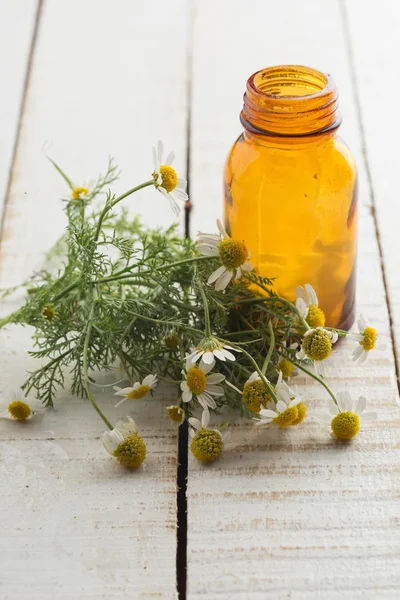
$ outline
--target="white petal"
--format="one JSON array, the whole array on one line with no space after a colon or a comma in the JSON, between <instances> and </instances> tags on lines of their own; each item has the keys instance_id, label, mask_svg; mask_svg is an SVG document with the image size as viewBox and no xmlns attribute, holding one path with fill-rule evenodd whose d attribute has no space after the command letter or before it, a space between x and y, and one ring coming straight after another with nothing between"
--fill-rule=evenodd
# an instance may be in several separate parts
<instances>
[{"instance_id":1,"label":"white petal","mask_svg":"<svg viewBox=\"0 0 400 600\"><path fill-rule=\"evenodd\" d=\"M125 397L120 401L116 403L114 407L116 408L122 404L129 399L126 397Z\"/></svg>"},{"instance_id":2,"label":"white petal","mask_svg":"<svg viewBox=\"0 0 400 600\"><path fill-rule=\"evenodd\" d=\"M219 254L218 249L210 245L201 243L203 244L198 244L197 247L198 252L204 256L216 257Z\"/></svg>"},{"instance_id":3,"label":"white petal","mask_svg":"<svg viewBox=\"0 0 400 600\"><path fill-rule=\"evenodd\" d=\"M214 385L222 382L223 380L224 382L225 377L223 374L219 373L214 373L212 374L207 376L207 383L210 384L214 384Z\"/></svg>"},{"instance_id":4,"label":"white petal","mask_svg":"<svg viewBox=\"0 0 400 600\"><path fill-rule=\"evenodd\" d=\"M299 298L303 299L304 302L307 306L308 300L308 295L305 289L301 286L297 286L296 289L296 296L297 300Z\"/></svg>"},{"instance_id":5,"label":"white petal","mask_svg":"<svg viewBox=\"0 0 400 600\"><path fill-rule=\"evenodd\" d=\"M205 364L210 364L214 362L214 356L213 352L209 351L203 354L202 359L203 360Z\"/></svg>"},{"instance_id":6,"label":"white petal","mask_svg":"<svg viewBox=\"0 0 400 600\"><path fill-rule=\"evenodd\" d=\"M193 439L195 436L196 432L191 428L189 428L189 437Z\"/></svg>"},{"instance_id":7,"label":"white petal","mask_svg":"<svg viewBox=\"0 0 400 600\"><path fill-rule=\"evenodd\" d=\"M181 390L185 392L186 392L190 391L189 387L187 383L187 381L182 381L180 385Z\"/></svg>"},{"instance_id":8,"label":"white petal","mask_svg":"<svg viewBox=\"0 0 400 600\"><path fill-rule=\"evenodd\" d=\"M359 360L359 363L362 364L367 360L369 352L364 350L364 351L361 356Z\"/></svg>"},{"instance_id":9,"label":"white petal","mask_svg":"<svg viewBox=\"0 0 400 600\"><path fill-rule=\"evenodd\" d=\"M226 272L226 267L222 265L222 266L215 270L210 276L207 282L210 285L216 281L220 276Z\"/></svg>"},{"instance_id":10,"label":"white petal","mask_svg":"<svg viewBox=\"0 0 400 600\"><path fill-rule=\"evenodd\" d=\"M215 360L214 359L212 363L206 363L202 360L200 363L199 368L206 374L208 374L210 370L211 371L215 364Z\"/></svg>"},{"instance_id":11,"label":"white petal","mask_svg":"<svg viewBox=\"0 0 400 600\"><path fill-rule=\"evenodd\" d=\"M297 298L295 304L298 311L302 318L306 318L309 310L307 305L303 298Z\"/></svg>"},{"instance_id":12,"label":"white petal","mask_svg":"<svg viewBox=\"0 0 400 600\"><path fill-rule=\"evenodd\" d=\"M152 148L153 161L154 171L157 172L159 171L159 165L158 163L156 150L154 146Z\"/></svg>"},{"instance_id":13,"label":"white petal","mask_svg":"<svg viewBox=\"0 0 400 600\"><path fill-rule=\"evenodd\" d=\"M207 394L204 393L197 395L197 399L201 406L205 409L207 409L207 407L214 408L215 410L216 406L215 401Z\"/></svg>"},{"instance_id":14,"label":"white petal","mask_svg":"<svg viewBox=\"0 0 400 600\"><path fill-rule=\"evenodd\" d=\"M227 286L231 280L234 272L226 270L217 280L216 282L215 289L218 291L223 291Z\"/></svg>"},{"instance_id":15,"label":"white petal","mask_svg":"<svg viewBox=\"0 0 400 600\"><path fill-rule=\"evenodd\" d=\"M240 390L235 386L227 380L225 382L229 387L233 389L241 395L242 395L243 392Z\"/></svg>"},{"instance_id":16,"label":"white petal","mask_svg":"<svg viewBox=\"0 0 400 600\"><path fill-rule=\"evenodd\" d=\"M289 406L290 408L296 406L301 402L301 398L299 397L295 397L290 401Z\"/></svg>"},{"instance_id":17,"label":"white petal","mask_svg":"<svg viewBox=\"0 0 400 600\"><path fill-rule=\"evenodd\" d=\"M219 387L221 386L213 385L207 385L204 391L212 396L217 396L215 397L223 396L224 392L223 388Z\"/></svg>"},{"instance_id":18,"label":"white petal","mask_svg":"<svg viewBox=\"0 0 400 600\"><path fill-rule=\"evenodd\" d=\"M175 200L171 195L172 194L168 194L168 196L171 208L175 216L179 216L181 211L181 209Z\"/></svg>"},{"instance_id":19,"label":"white petal","mask_svg":"<svg viewBox=\"0 0 400 600\"><path fill-rule=\"evenodd\" d=\"M361 415L365 410L367 402L367 400L364 396L360 396L356 404L355 411L355 412L357 415Z\"/></svg>"},{"instance_id":20,"label":"white petal","mask_svg":"<svg viewBox=\"0 0 400 600\"><path fill-rule=\"evenodd\" d=\"M226 348L222 349L222 354L223 352L224 357L231 361L235 361L236 359L236 357L230 352Z\"/></svg>"},{"instance_id":21,"label":"white petal","mask_svg":"<svg viewBox=\"0 0 400 600\"><path fill-rule=\"evenodd\" d=\"M203 410L201 422L202 427L206 429L208 427L210 419L210 414L208 409L204 410Z\"/></svg>"},{"instance_id":22,"label":"white petal","mask_svg":"<svg viewBox=\"0 0 400 600\"><path fill-rule=\"evenodd\" d=\"M187 358L190 358L190 364L193 364L197 362L199 358L203 357L204 351L202 350L188 356Z\"/></svg>"},{"instance_id":23,"label":"white petal","mask_svg":"<svg viewBox=\"0 0 400 600\"><path fill-rule=\"evenodd\" d=\"M361 334L357 333L348 333L346 337L351 340L358 342L359 342L363 341L363 337Z\"/></svg>"},{"instance_id":24,"label":"white petal","mask_svg":"<svg viewBox=\"0 0 400 600\"><path fill-rule=\"evenodd\" d=\"M287 408L287 404L281 400L278 400L277 405L276 403L276 408L279 413L280 413L284 412Z\"/></svg>"},{"instance_id":25,"label":"white petal","mask_svg":"<svg viewBox=\"0 0 400 600\"><path fill-rule=\"evenodd\" d=\"M256 381L260 380L260 377L257 371L254 371L249 378L245 383L245 385L248 384L250 384Z\"/></svg>"},{"instance_id":26,"label":"white petal","mask_svg":"<svg viewBox=\"0 0 400 600\"><path fill-rule=\"evenodd\" d=\"M367 328L368 324L366 320L363 316L364 315L360 315L360 316L357 323L358 328L360 332L365 332L363 331Z\"/></svg>"},{"instance_id":27,"label":"white petal","mask_svg":"<svg viewBox=\"0 0 400 600\"><path fill-rule=\"evenodd\" d=\"M187 193L183 190L178 189L174 188L170 193L170 196L175 200L183 203L187 201L189 197Z\"/></svg>"},{"instance_id":28,"label":"white petal","mask_svg":"<svg viewBox=\"0 0 400 600\"><path fill-rule=\"evenodd\" d=\"M191 401L192 399L192 392L185 392L187 391L183 392L182 397L183 402L185 402L186 403Z\"/></svg>"},{"instance_id":29,"label":"white petal","mask_svg":"<svg viewBox=\"0 0 400 600\"><path fill-rule=\"evenodd\" d=\"M361 422L367 422L375 420L377 420L377 413L372 411L362 413L360 420L361 418Z\"/></svg>"},{"instance_id":30,"label":"white petal","mask_svg":"<svg viewBox=\"0 0 400 600\"><path fill-rule=\"evenodd\" d=\"M250 261L246 261L241 267L242 271L248 272L253 270L253 266L251 262Z\"/></svg>"},{"instance_id":31,"label":"white petal","mask_svg":"<svg viewBox=\"0 0 400 600\"><path fill-rule=\"evenodd\" d=\"M189 424L197 430L198 430L202 429L202 425L200 421L196 418L192 417L188 419Z\"/></svg>"},{"instance_id":32,"label":"white petal","mask_svg":"<svg viewBox=\"0 0 400 600\"><path fill-rule=\"evenodd\" d=\"M280 415L275 411L268 409L261 409L259 413L261 416L272 419L276 418L276 417ZM285 408L286 410L286 405Z\"/></svg>"},{"instance_id":33,"label":"white petal","mask_svg":"<svg viewBox=\"0 0 400 600\"><path fill-rule=\"evenodd\" d=\"M306 291L307 291L309 302L309 304L318 306L318 298L316 293L314 289L310 284L306 283L305 286Z\"/></svg>"},{"instance_id":34,"label":"white petal","mask_svg":"<svg viewBox=\"0 0 400 600\"><path fill-rule=\"evenodd\" d=\"M338 407L335 403L332 398L329 398L328 403L328 409L329 413L335 416L337 415L340 409Z\"/></svg>"},{"instance_id":35,"label":"white petal","mask_svg":"<svg viewBox=\"0 0 400 600\"><path fill-rule=\"evenodd\" d=\"M122 396L126 396L130 393L135 389L137 388L131 387L128 387L124 388L119 388L118 391L113 395ZM117 389L115 386L114 389Z\"/></svg>"},{"instance_id":36,"label":"white petal","mask_svg":"<svg viewBox=\"0 0 400 600\"><path fill-rule=\"evenodd\" d=\"M178 178L177 185L176 184L176 189L178 189L185 190L187 186L187 180L182 178Z\"/></svg>"},{"instance_id":37,"label":"white petal","mask_svg":"<svg viewBox=\"0 0 400 600\"><path fill-rule=\"evenodd\" d=\"M150 388L153 384L157 382L157 377L151 373L144 378L142 384L144 385L148 385Z\"/></svg>"},{"instance_id":38,"label":"white petal","mask_svg":"<svg viewBox=\"0 0 400 600\"><path fill-rule=\"evenodd\" d=\"M240 279L242 275L242 271L240 267L239 266L236 270L236 274L235 279L238 280Z\"/></svg>"},{"instance_id":39,"label":"white petal","mask_svg":"<svg viewBox=\"0 0 400 600\"><path fill-rule=\"evenodd\" d=\"M330 332L330 335L332 343L335 344L337 342L338 338L339 337L337 332Z\"/></svg>"},{"instance_id":40,"label":"white petal","mask_svg":"<svg viewBox=\"0 0 400 600\"><path fill-rule=\"evenodd\" d=\"M218 218L217 220L217 226L221 234L225 239L229 238L229 236L226 231L222 224L222 223Z\"/></svg>"},{"instance_id":41,"label":"white petal","mask_svg":"<svg viewBox=\"0 0 400 600\"><path fill-rule=\"evenodd\" d=\"M338 405L340 411L343 412L351 411L352 409L352 399L350 393L346 391L344 392L337 392L336 397Z\"/></svg>"},{"instance_id":42,"label":"white petal","mask_svg":"<svg viewBox=\"0 0 400 600\"><path fill-rule=\"evenodd\" d=\"M223 353L220 349L215 349L212 354L217 358L225 363L226 359Z\"/></svg>"},{"instance_id":43,"label":"white petal","mask_svg":"<svg viewBox=\"0 0 400 600\"><path fill-rule=\"evenodd\" d=\"M169 153L166 158L164 164L169 166L172 165L173 161L175 157L175 151L174 153L173 151Z\"/></svg>"},{"instance_id":44,"label":"white petal","mask_svg":"<svg viewBox=\"0 0 400 600\"><path fill-rule=\"evenodd\" d=\"M164 148L163 143L161 140L158 140L157 147L157 156L160 163L162 162L162 157Z\"/></svg>"},{"instance_id":45,"label":"white petal","mask_svg":"<svg viewBox=\"0 0 400 600\"><path fill-rule=\"evenodd\" d=\"M353 350L352 355L353 361L356 361L360 359L364 352L365 352L363 347L360 345L359 345Z\"/></svg>"},{"instance_id":46,"label":"white petal","mask_svg":"<svg viewBox=\"0 0 400 600\"><path fill-rule=\"evenodd\" d=\"M319 410L312 411L311 416L316 418L317 419L322 422L330 425L333 417L326 412L318 409Z\"/></svg>"}]
</instances>

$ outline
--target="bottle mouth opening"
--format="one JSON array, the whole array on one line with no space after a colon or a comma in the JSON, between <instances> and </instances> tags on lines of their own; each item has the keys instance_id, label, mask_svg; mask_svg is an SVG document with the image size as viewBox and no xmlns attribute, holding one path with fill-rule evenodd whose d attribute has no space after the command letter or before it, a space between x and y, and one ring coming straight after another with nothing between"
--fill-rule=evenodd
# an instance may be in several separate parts
<instances>
[{"instance_id":1,"label":"bottle mouth opening","mask_svg":"<svg viewBox=\"0 0 400 600\"><path fill-rule=\"evenodd\" d=\"M274 100L279 99L292 101L299 100L317 98L332 91L335 87L330 76L311 68L294 65L288 65L284 66L272 67L257 72L249 78L249 84L256 91Z\"/></svg>"},{"instance_id":2,"label":"bottle mouth opening","mask_svg":"<svg viewBox=\"0 0 400 600\"><path fill-rule=\"evenodd\" d=\"M289 136L308 136L334 130L340 125L341 119L338 110L338 97L335 85L330 76L311 68L297 65L285 65L266 68L255 73L248 79L241 118L242 124L249 131L266 135Z\"/></svg>"}]
</instances>

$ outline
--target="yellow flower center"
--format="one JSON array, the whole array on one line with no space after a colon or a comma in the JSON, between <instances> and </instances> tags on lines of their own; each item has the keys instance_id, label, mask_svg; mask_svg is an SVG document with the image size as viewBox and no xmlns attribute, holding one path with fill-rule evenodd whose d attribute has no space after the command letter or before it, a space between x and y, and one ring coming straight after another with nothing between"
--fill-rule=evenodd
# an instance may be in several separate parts
<instances>
[{"instance_id":1,"label":"yellow flower center","mask_svg":"<svg viewBox=\"0 0 400 600\"><path fill-rule=\"evenodd\" d=\"M150 391L150 387L147 385L140 385L138 388L133 390L127 394L127 398L134 400L138 400L141 399L146 396L146 394Z\"/></svg>"},{"instance_id":2,"label":"yellow flower center","mask_svg":"<svg viewBox=\"0 0 400 600\"><path fill-rule=\"evenodd\" d=\"M182 423L184 417L184 413L183 409L179 406L178 405L175 405L167 407L167 413L169 418L173 421L177 423Z\"/></svg>"},{"instance_id":3,"label":"yellow flower center","mask_svg":"<svg viewBox=\"0 0 400 600\"><path fill-rule=\"evenodd\" d=\"M293 365L289 360L283 359L277 364L277 369L282 372L283 379L287 379L292 375L293 369Z\"/></svg>"},{"instance_id":4,"label":"yellow flower center","mask_svg":"<svg viewBox=\"0 0 400 600\"><path fill-rule=\"evenodd\" d=\"M9 412L14 419L21 421L28 419L32 415L32 411L29 405L22 401L17 400L10 403L8 407Z\"/></svg>"},{"instance_id":5,"label":"yellow flower center","mask_svg":"<svg viewBox=\"0 0 400 600\"><path fill-rule=\"evenodd\" d=\"M43 313L43 317L49 321L52 321L56 313L56 311L54 307L50 305L46 305L44 309L42 315Z\"/></svg>"},{"instance_id":6,"label":"yellow flower center","mask_svg":"<svg viewBox=\"0 0 400 600\"><path fill-rule=\"evenodd\" d=\"M135 433L126 438L118 447L113 454L121 464L127 467L137 467L141 465L146 455L146 446L144 441L139 435Z\"/></svg>"},{"instance_id":7,"label":"yellow flower center","mask_svg":"<svg viewBox=\"0 0 400 600\"><path fill-rule=\"evenodd\" d=\"M377 330L371 327L368 327L364 330L363 335L363 339L360 343L363 347L365 351L369 351L375 348L378 336Z\"/></svg>"},{"instance_id":8,"label":"yellow flower center","mask_svg":"<svg viewBox=\"0 0 400 600\"><path fill-rule=\"evenodd\" d=\"M178 177L176 172L171 166L165 165L161 165L160 170L161 175L162 179L161 187L162 187L169 193L174 190L178 182Z\"/></svg>"},{"instance_id":9,"label":"yellow flower center","mask_svg":"<svg viewBox=\"0 0 400 600\"><path fill-rule=\"evenodd\" d=\"M358 432L360 428L360 420L358 415L352 412L341 412L332 419L331 423L331 427L336 438L343 440L348 440L354 437Z\"/></svg>"},{"instance_id":10,"label":"yellow flower center","mask_svg":"<svg viewBox=\"0 0 400 600\"><path fill-rule=\"evenodd\" d=\"M248 255L248 251L246 246L244 242L235 240L228 238L229 239L224 239L219 242L219 254L222 264L228 269L232 270L237 268L245 263L247 259Z\"/></svg>"},{"instance_id":11,"label":"yellow flower center","mask_svg":"<svg viewBox=\"0 0 400 600\"><path fill-rule=\"evenodd\" d=\"M319 307L315 305L310 305L308 309L308 313L306 318L306 322L313 328L319 327L323 327L325 324L325 315L323 311Z\"/></svg>"},{"instance_id":12,"label":"yellow flower center","mask_svg":"<svg viewBox=\"0 0 400 600\"><path fill-rule=\"evenodd\" d=\"M196 433L191 443L191 450L196 459L203 462L211 462L217 458L221 453L223 444L220 434L211 430L202 429Z\"/></svg>"},{"instance_id":13,"label":"yellow flower center","mask_svg":"<svg viewBox=\"0 0 400 600\"><path fill-rule=\"evenodd\" d=\"M267 402L271 401L271 397L265 386L261 380L257 380L252 383L247 383L244 387L242 397L242 401L245 407L249 410L255 413L259 413L262 405L266 407Z\"/></svg>"},{"instance_id":14,"label":"yellow flower center","mask_svg":"<svg viewBox=\"0 0 400 600\"><path fill-rule=\"evenodd\" d=\"M88 188L84 187L77 187L72 191L71 195L73 199L80 199L82 195L86 196L89 192Z\"/></svg>"},{"instance_id":15,"label":"yellow flower center","mask_svg":"<svg viewBox=\"0 0 400 600\"><path fill-rule=\"evenodd\" d=\"M305 419L307 412L307 408L302 401L296 407L298 411L298 418L290 424L293 426L300 424Z\"/></svg>"},{"instance_id":16,"label":"yellow flower center","mask_svg":"<svg viewBox=\"0 0 400 600\"><path fill-rule=\"evenodd\" d=\"M286 427L293 424L298 418L298 410L297 406L293 406L295 407L288 408L282 413L277 417L273 419L274 423L282 428Z\"/></svg>"},{"instance_id":17,"label":"yellow flower center","mask_svg":"<svg viewBox=\"0 0 400 600\"><path fill-rule=\"evenodd\" d=\"M329 334L327 331L320 329L316 329L304 338L303 345L303 349L306 354L311 360L318 361L322 361L329 357L332 349L332 342Z\"/></svg>"},{"instance_id":18,"label":"yellow flower center","mask_svg":"<svg viewBox=\"0 0 400 600\"><path fill-rule=\"evenodd\" d=\"M207 379L205 374L199 367L193 367L188 370L186 380L188 386L191 392L195 394L201 394L205 390L207 383Z\"/></svg>"}]
</instances>

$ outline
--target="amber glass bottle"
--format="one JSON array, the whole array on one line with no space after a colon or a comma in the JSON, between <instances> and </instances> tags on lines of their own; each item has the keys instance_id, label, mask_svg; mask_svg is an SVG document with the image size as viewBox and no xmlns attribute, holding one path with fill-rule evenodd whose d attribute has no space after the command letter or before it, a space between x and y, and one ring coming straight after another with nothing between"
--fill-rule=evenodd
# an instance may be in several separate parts
<instances>
[{"instance_id":1,"label":"amber glass bottle","mask_svg":"<svg viewBox=\"0 0 400 600\"><path fill-rule=\"evenodd\" d=\"M303 66L279 66L265 69L254 74L248 79L241 119L244 131L230 151L225 170L225 225L232 238L244 240L251 252L251 261L260 275L276 278L275 291L287 299L294 300L296 286L311 283L317 292L320 306L326 314L326 326L348 329L354 320L357 213L356 168L351 152L337 133L341 120L338 111L338 95L331 77Z\"/></svg>"}]
</instances>

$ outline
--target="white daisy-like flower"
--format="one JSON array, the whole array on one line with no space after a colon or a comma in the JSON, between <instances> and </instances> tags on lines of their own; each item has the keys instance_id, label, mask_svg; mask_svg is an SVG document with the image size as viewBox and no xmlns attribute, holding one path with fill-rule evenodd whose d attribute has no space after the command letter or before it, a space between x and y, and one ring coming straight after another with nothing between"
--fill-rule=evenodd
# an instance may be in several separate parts
<instances>
[{"instance_id":1,"label":"white daisy-like flower","mask_svg":"<svg viewBox=\"0 0 400 600\"><path fill-rule=\"evenodd\" d=\"M217 223L220 234L209 234L199 233L197 237L197 249L201 255L213 257L219 257L222 265L211 274L208 280L209 285L215 283L215 290L220 291L225 289L233 277L240 279L243 273L251 271L254 267L249 260L250 254L244 242L232 239L227 233L218 218Z\"/></svg>"},{"instance_id":2,"label":"white daisy-like flower","mask_svg":"<svg viewBox=\"0 0 400 600\"><path fill-rule=\"evenodd\" d=\"M234 448L234 444L231 440L231 431L222 432L215 428L209 430L210 414L208 410L204 410L202 414L201 421L193 417L189 418L189 435L192 440L191 449L196 458L205 462L209 462L213 460L224 450L229 450ZM202 432L199 436L199 432Z\"/></svg>"},{"instance_id":3,"label":"white daisy-like flower","mask_svg":"<svg viewBox=\"0 0 400 600\"><path fill-rule=\"evenodd\" d=\"M223 388L217 384L224 382L225 376L219 373L208 374L215 365L215 361L209 364L202 362L198 366L194 366L190 358L186 359L186 370L182 372L185 377L180 386L182 391L182 401L186 403L191 401L194 396L197 400L204 410L215 409L216 405L214 397L218 397L223 396L224 392Z\"/></svg>"},{"instance_id":4,"label":"white daisy-like flower","mask_svg":"<svg viewBox=\"0 0 400 600\"><path fill-rule=\"evenodd\" d=\"M302 344L300 349L296 354L296 358L300 360L309 359L313 360L314 367L317 375L323 375L324 370L323 369L322 361L326 360L330 355L332 350L332 346L338 339L338 335L335 331L331 331L321 327L317 327L315 328L311 328L305 332Z\"/></svg>"},{"instance_id":5,"label":"white daisy-like flower","mask_svg":"<svg viewBox=\"0 0 400 600\"><path fill-rule=\"evenodd\" d=\"M145 397L149 394L151 390L155 388L158 382L156 373L155 375L150 374L144 378L142 382L135 382L133 387L129 387L121 388L118 386L113 386L113 389L116 390L115 395L118 396L123 396L123 399L114 406L117 407L127 400L137 400L141 399Z\"/></svg>"},{"instance_id":6,"label":"white daisy-like flower","mask_svg":"<svg viewBox=\"0 0 400 600\"><path fill-rule=\"evenodd\" d=\"M377 419L377 413L372 411L366 411L367 399L361 395L355 403L348 391L342 392L336 394L337 406L330 398L328 406L328 410L317 410L313 412L313 416L320 421L330 425L332 429L332 435L338 439L348 440L354 437L360 429L361 425Z\"/></svg>"},{"instance_id":7,"label":"white daisy-like flower","mask_svg":"<svg viewBox=\"0 0 400 600\"><path fill-rule=\"evenodd\" d=\"M368 353L375 348L378 336L376 329L370 326L364 317L361 314L357 322L358 332L350 333L346 336L350 339L358 342L358 344L353 351L352 356L354 361L358 361L361 363L365 362L368 357Z\"/></svg>"},{"instance_id":8,"label":"white daisy-like flower","mask_svg":"<svg viewBox=\"0 0 400 600\"><path fill-rule=\"evenodd\" d=\"M296 298L295 305L301 317L306 320L311 327L325 326L325 316L323 311L319 307L317 294L312 286L308 283L303 287L299 285L296 289Z\"/></svg>"},{"instance_id":9,"label":"white daisy-like flower","mask_svg":"<svg viewBox=\"0 0 400 600\"><path fill-rule=\"evenodd\" d=\"M290 388L282 378L282 373L280 373L278 380L275 386L275 394L277 398L277 402L275 406L274 403L270 402L266 409L261 409L259 413L260 417L255 419L257 426L268 425L273 422L274 423L282 428L293 424L299 419L299 415L297 407L302 401L300 397L296 395L296 392Z\"/></svg>"},{"instance_id":10,"label":"white daisy-like flower","mask_svg":"<svg viewBox=\"0 0 400 600\"><path fill-rule=\"evenodd\" d=\"M171 208L177 217L180 213L180 207L177 201L184 202L188 200L188 196L186 192L187 181L183 178L179 178L174 168L171 166L175 156L174 152L169 153L164 162L163 155L164 150L163 143L160 139L157 144L157 149L153 146L153 155L154 171L153 173L156 189L169 199Z\"/></svg>"},{"instance_id":11,"label":"white daisy-like flower","mask_svg":"<svg viewBox=\"0 0 400 600\"><path fill-rule=\"evenodd\" d=\"M4 403L0 414L0 418L8 418L19 421L25 421L33 417L33 416L44 412L45 408L41 402L36 398L30 395L26 396L22 390L17 390L11 396L11 401Z\"/></svg>"},{"instance_id":12,"label":"white daisy-like flower","mask_svg":"<svg viewBox=\"0 0 400 600\"><path fill-rule=\"evenodd\" d=\"M100 438L106 450L109 454L113 455L123 441L128 437L138 432L137 426L134 420L129 416L128 416L126 420L122 420L118 421L113 430L104 432Z\"/></svg>"},{"instance_id":13,"label":"white daisy-like flower","mask_svg":"<svg viewBox=\"0 0 400 600\"><path fill-rule=\"evenodd\" d=\"M227 360L234 361L237 359L231 351L237 352L241 352L241 350L220 342L214 337L209 338L204 338L199 344L186 358L191 359L192 363L196 363L200 359L206 364L211 364L216 358L224 362Z\"/></svg>"}]
</instances>

